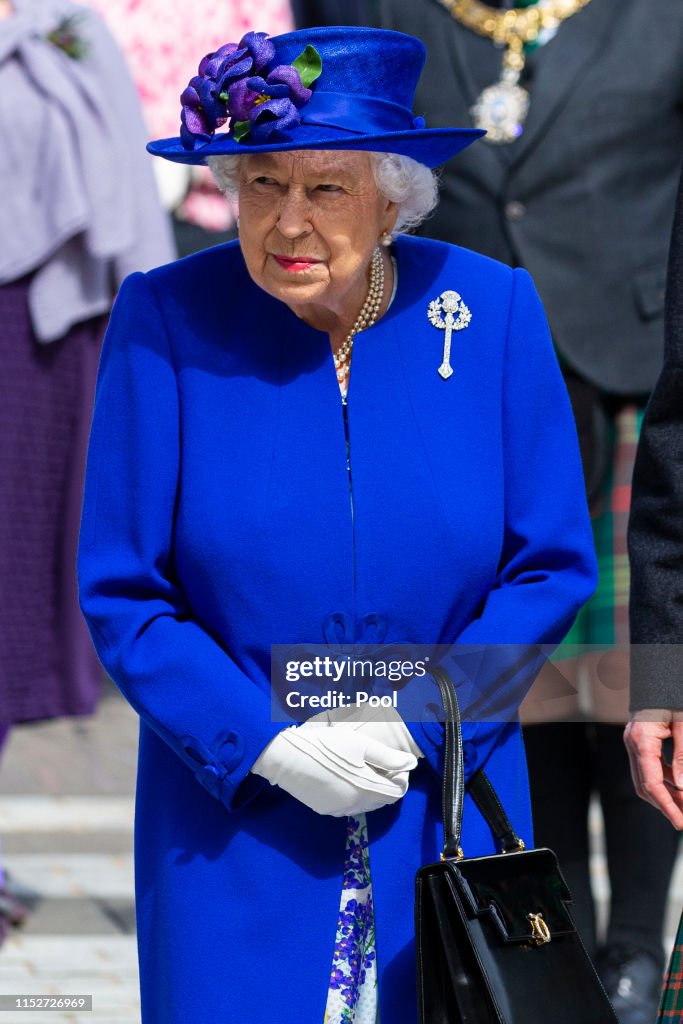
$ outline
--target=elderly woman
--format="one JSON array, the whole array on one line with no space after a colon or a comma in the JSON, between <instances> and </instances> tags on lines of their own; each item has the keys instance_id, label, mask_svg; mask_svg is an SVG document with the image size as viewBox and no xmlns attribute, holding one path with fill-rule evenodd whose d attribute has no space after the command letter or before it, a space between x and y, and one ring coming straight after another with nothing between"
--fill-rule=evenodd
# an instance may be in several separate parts
<instances>
[{"instance_id":1,"label":"elderly woman","mask_svg":"<svg viewBox=\"0 0 683 1024\"><path fill-rule=\"evenodd\" d=\"M438 858L443 735L437 686L429 675L415 681L414 715L339 722L334 710L293 725L271 711L271 644L557 644L595 585L594 557L572 415L539 300L528 275L448 244L410 238L401 232L427 215L436 200L432 169L477 138L477 130L428 129L410 108L425 54L420 41L400 33L335 27L266 38L254 32L206 57L184 94L181 135L148 146L156 155L186 163L208 162L221 182L239 195L240 239L126 281L117 300L102 356L91 436L79 553L81 604L103 664L141 718L136 816L136 905L144 1024L323 1023L413 1024L416 1019L413 913L414 874L419 865ZM526 772L519 724L466 723L466 771L485 767L523 838L532 841ZM495 851L492 835L468 798L464 826L468 855Z\"/></svg>"}]
</instances>

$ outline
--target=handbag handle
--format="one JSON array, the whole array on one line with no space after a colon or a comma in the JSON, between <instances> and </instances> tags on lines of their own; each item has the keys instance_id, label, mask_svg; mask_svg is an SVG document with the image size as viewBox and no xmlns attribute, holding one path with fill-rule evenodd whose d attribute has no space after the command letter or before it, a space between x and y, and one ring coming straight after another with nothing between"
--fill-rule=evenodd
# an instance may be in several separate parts
<instances>
[{"instance_id":1,"label":"handbag handle","mask_svg":"<svg viewBox=\"0 0 683 1024\"><path fill-rule=\"evenodd\" d=\"M438 665L430 671L438 686L446 713L445 732L444 773L442 788L442 810L444 833L444 844L440 859L462 859L464 855L461 844L463 811L465 788L501 845L502 851L506 853L523 850L525 846L524 842L515 832L490 781L482 769L478 770L465 786L461 719L456 689L447 671Z\"/></svg>"},{"instance_id":2,"label":"handbag handle","mask_svg":"<svg viewBox=\"0 0 683 1024\"><path fill-rule=\"evenodd\" d=\"M450 858L462 859L464 855L461 845L462 821L464 798L464 761L460 713L454 686L445 670L437 666L433 668L431 673L439 687L444 708L447 716L445 725L444 772L442 783L442 812L444 832L444 843L441 860Z\"/></svg>"}]
</instances>

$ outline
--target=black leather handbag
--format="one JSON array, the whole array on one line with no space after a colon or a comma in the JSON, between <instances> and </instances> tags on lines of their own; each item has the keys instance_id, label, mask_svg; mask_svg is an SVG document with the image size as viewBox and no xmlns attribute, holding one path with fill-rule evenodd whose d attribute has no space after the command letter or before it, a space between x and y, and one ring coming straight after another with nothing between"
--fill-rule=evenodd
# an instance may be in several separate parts
<instances>
[{"instance_id":1,"label":"black leather handbag","mask_svg":"<svg viewBox=\"0 0 683 1024\"><path fill-rule=\"evenodd\" d=\"M460 716L455 688L448 674L439 667L431 671L440 688L446 714L443 801L444 845L439 861L419 868L415 882L415 918L419 1024L609 1024L618 1024L616 1016L573 923L567 904L572 900L554 853L545 847L525 850L523 841L516 835L485 773L479 770L467 784L467 790L501 845L501 854L465 858L461 846L462 813L465 788Z\"/></svg>"}]
</instances>

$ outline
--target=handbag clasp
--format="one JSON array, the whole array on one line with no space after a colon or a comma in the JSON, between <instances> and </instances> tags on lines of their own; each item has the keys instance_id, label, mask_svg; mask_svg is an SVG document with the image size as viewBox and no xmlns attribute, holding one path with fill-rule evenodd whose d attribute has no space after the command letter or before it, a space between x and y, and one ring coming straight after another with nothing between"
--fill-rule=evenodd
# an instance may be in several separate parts
<instances>
[{"instance_id":1,"label":"handbag clasp","mask_svg":"<svg viewBox=\"0 0 683 1024\"><path fill-rule=\"evenodd\" d=\"M538 946L551 942L551 934L547 924L544 920L541 913L529 913L526 918L531 922L532 930L531 941Z\"/></svg>"},{"instance_id":2,"label":"handbag clasp","mask_svg":"<svg viewBox=\"0 0 683 1024\"><path fill-rule=\"evenodd\" d=\"M457 854L450 856L446 856L442 851L439 856L441 861L455 860L458 861L464 859L464 853L462 847L457 847Z\"/></svg>"},{"instance_id":3,"label":"handbag clasp","mask_svg":"<svg viewBox=\"0 0 683 1024\"><path fill-rule=\"evenodd\" d=\"M504 847L501 852L505 854L513 852L520 852L525 850L526 848L525 842L519 837L515 836L515 843L513 847L507 848Z\"/></svg>"}]
</instances>

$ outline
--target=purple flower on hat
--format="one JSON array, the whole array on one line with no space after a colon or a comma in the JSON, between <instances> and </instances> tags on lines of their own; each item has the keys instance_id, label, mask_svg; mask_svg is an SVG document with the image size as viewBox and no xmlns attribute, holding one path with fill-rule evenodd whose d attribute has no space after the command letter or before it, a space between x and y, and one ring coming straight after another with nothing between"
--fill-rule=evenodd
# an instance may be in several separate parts
<instances>
[{"instance_id":1,"label":"purple flower on hat","mask_svg":"<svg viewBox=\"0 0 683 1024\"><path fill-rule=\"evenodd\" d=\"M201 59L198 69L198 74L192 78L181 96L181 139L185 149L192 149L197 141L207 142L219 127L228 120L229 114L226 104L227 91L233 82L263 70L275 58L275 48L266 33L249 32L237 43L228 43Z\"/></svg>"},{"instance_id":2,"label":"purple flower on hat","mask_svg":"<svg viewBox=\"0 0 683 1024\"><path fill-rule=\"evenodd\" d=\"M226 44L213 53L207 54L200 63L197 75L192 78L181 96L181 140L185 149L193 149L198 142L210 142L216 130L230 118L230 128L236 141L240 141L247 135L255 142L264 142L277 130L286 131L301 124L300 109L310 100L312 93L308 87L320 76L323 62L314 47L310 46L290 65L280 65L274 68L269 67L275 59L275 47L265 33L249 32L237 43Z\"/></svg>"},{"instance_id":3,"label":"purple flower on hat","mask_svg":"<svg viewBox=\"0 0 683 1024\"><path fill-rule=\"evenodd\" d=\"M236 135L243 138L248 124L251 138L255 143L264 142L277 130L287 131L301 123L299 111L311 98L312 90L304 86L299 72L295 66L281 65L271 71L266 78L255 76L232 83L228 93L228 107L234 120L233 128L241 123L243 127Z\"/></svg>"},{"instance_id":4,"label":"purple flower on hat","mask_svg":"<svg viewBox=\"0 0 683 1024\"><path fill-rule=\"evenodd\" d=\"M261 32L248 32L242 39L239 45L247 47L253 60L253 64L252 71L258 73L275 59L275 47L267 33Z\"/></svg>"},{"instance_id":5,"label":"purple flower on hat","mask_svg":"<svg viewBox=\"0 0 683 1024\"><path fill-rule=\"evenodd\" d=\"M195 76L181 95L181 102L182 106L180 135L183 146L187 149L193 149L196 140L208 141L217 124L224 123L225 119L211 119L204 108L198 86L202 80Z\"/></svg>"}]
</instances>

